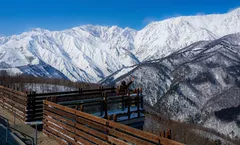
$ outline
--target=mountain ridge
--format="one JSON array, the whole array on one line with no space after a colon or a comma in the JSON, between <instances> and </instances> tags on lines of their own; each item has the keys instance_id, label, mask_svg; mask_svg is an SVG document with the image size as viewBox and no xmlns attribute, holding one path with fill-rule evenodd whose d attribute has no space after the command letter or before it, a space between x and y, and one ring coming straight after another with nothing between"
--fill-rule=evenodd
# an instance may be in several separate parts
<instances>
[{"instance_id":1,"label":"mountain ridge","mask_svg":"<svg viewBox=\"0 0 240 145\"><path fill-rule=\"evenodd\" d=\"M123 80L128 80L130 76L135 77L133 86L145 88L142 93L147 96L144 100L152 106L162 115L167 116L171 119L195 124L199 124L207 128L211 128L232 138L238 138L240 135L239 123L240 113L237 109L240 105L240 99L239 95L240 89L240 64L240 33L227 35L217 40L209 41L203 41L197 42L175 52L166 57L160 59L147 61L128 69L127 71L122 70L106 79L101 82L102 84L111 85L120 83Z\"/></svg>"},{"instance_id":2,"label":"mountain ridge","mask_svg":"<svg viewBox=\"0 0 240 145\"><path fill-rule=\"evenodd\" d=\"M50 31L45 29L37 28L19 35L0 37L0 49L2 53L0 55L0 64L4 61L9 67L7 71L16 70L15 66L38 65L40 61L44 62L65 75L69 79L73 81L98 82L98 81L123 68L138 64L141 62L164 57L178 50L195 42L202 41L209 41L217 39L225 35L240 32L240 8L239 8L225 14L218 14L195 16L184 16L151 23L139 31L127 27L125 28L120 28L116 26L85 25L60 31ZM11 52L7 56L7 52Z\"/></svg>"}]
</instances>

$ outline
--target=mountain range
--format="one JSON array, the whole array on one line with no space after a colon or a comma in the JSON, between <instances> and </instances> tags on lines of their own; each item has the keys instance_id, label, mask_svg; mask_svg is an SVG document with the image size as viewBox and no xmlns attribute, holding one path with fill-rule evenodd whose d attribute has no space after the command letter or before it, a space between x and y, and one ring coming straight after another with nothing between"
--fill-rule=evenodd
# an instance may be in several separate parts
<instances>
[{"instance_id":1,"label":"mountain range","mask_svg":"<svg viewBox=\"0 0 240 145\"><path fill-rule=\"evenodd\" d=\"M129 28L120 28L116 26L111 27L94 25L86 25L62 31L51 31L43 29L36 29L17 35L0 37L0 70L4 70L11 74L23 73L41 77L62 78L77 81L97 83L108 85L114 85L123 80L128 80L132 75L135 79L132 87L142 87L145 98L145 102L154 108L156 112L160 113L170 119L197 124L199 124L204 127L211 128L232 138L240 138L240 99L239 95L240 91L240 8L239 8L225 14L218 14L191 16L183 16L164 20L157 22L152 22L141 30L136 30Z\"/></svg>"},{"instance_id":2,"label":"mountain range","mask_svg":"<svg viewBox=\"0 0 240 145\"><path fill-rule=\"evenodd\" d=\"M139 31L128 28L120 28L116 26L111 27L94 25L86 25L62 31L51 31L43 29L34 29L29 32L25 32L19 35L5 36L0 36L0 69L13 74L20 73L30 74L36 76L41 76L66 78L73 81L96 82L101 80L115 72L128 67L150 60L162 58L195 42L202 41L206 41L214 40L229 34L240 32L240 8L225 14L218 14L195 16L184 16L151 23Z\"/></svg>"},{"instance_id":3,"label":"mountain range","mask_svg":"<svg viewBox=\"0 0 240 145\"><path fill-rule=\"evenodd\" d=\"M146 61L136 66L125 68L113 74L107 78L101 81L102 84L113 85L123 80L127 80L131 77L135 77L133 87L140 87L144 88L143 93L146 96L145 101L159 113L167 118L178 121L196 124L200 124L205 127L215 129L217 131L233 138L240 138L240 72L240 33L227 35L217 40L209 41L202 41L196 42L165 57L164 58Z\"/></svg>"}]
</instances>

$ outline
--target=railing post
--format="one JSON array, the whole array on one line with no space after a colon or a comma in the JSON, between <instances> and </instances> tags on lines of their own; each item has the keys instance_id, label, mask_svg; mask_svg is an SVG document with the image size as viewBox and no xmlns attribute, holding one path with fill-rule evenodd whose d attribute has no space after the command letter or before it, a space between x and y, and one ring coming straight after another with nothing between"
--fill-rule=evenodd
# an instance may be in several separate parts
<instances>
[{"instance_id":1,"label":"railing post","mask_svg":"<svg viewBox=\"0 0 240 145\"><path fill-rule=\"evenodd\" d=\"M100 109L101 107L100 112L101 110L100 116L104 115L103 114L104 108L104 101L103 101L101 102L100 103ZM101 99L102 97L104 100L103 87L99 87L101 95Z\"/></svg>"},{"instance_id":2,"label":"railing post","mask_svg":"<svg viewBox=\"0 0 240 145\"><path fill-rule=\"evenodd\" d=\"M84 111L84 106L82 105L84 104L80 105L80 111Z\"/></svg>"},{"instance_id":3,"label":"railing post","mask_svg":"<svg viewBox=\"0 0 240 145\"><path fill-rule=\"evenodd\" d=\"M116 122L117 120L117 115L115 113L113 116L113 121Z\"/></svg>"},{"instance_id":4,"label":"railing post","mask_svg":"<svg viewBox=\"0 0 240 145\"><path fill-rule=\"evenodd\" d=\"M122 112L125 108L124 99L124 95L122 95Z\"/></svg>"},{"instance_id":5,"label":"railing post","mask_svg":"<svg viewBox=\"0 0 240 145\"><path fill-rule=\"evenodd\" d=\"M143 110L143 97L142 92L142 88L140 88L140 92L141 100L141 107Z\"/></svg>"},{"instance_id":6,"label":"railing post","mask_svg":"<svg viewBox=\"0 0 240 145\"><path fill-rule=\"evenodd\" d=\"M35 113L36 110L35 97L36 92L34 90L32 93L33 107L33 119L35 119L35 117L36 111Z\"/></svg>"},{"instance_id":7,"label":"railing post","mask_svg":"<svg viewBox=\"0 0 240 145\"><path fill-rule=\"evenodd\" d=\"M107 120L108 112L108 107L107 98L107 94L108 93L104 92L104 105L105 117Z\"/></svg>"},{"instance_id":8,"label":"railing post","mask_svg":"<svg viewBox=\"0 0 240 145\"><path fill-rule=\"evenodd\" d=\"M171 129L167 129L167 138L170 139L171 139Z\"/></svg>"},{"instance_id":9,"label":"railing post","mask_svg":"<svg viewBox=\"0 0 240 145\"><path fill-rule=\"evenodd\" d=\"M139 95L139 87L137 90L137 105L138 117L140 117L140 106L139 101L140 103L139 98L140 100Z\"/></svg>"},{"instance_id":10,"label":"railing post","mask_svg":"<svg viewBox=\"0 0 240 145\"><path fill-rule=\"evenodd\" d=\"M82 88L79 88L79 95L82 95Z\"/></svg>"},{"instance_id":11,"label":"railing post","mask_svg":"<svg viewBox=\"0 0 240 145\"><path fill-rule=\"evenodd\" d=\"M130 104L131 106L130 100L131 102L130 97L130 93L129 91L127 95L128 97L128 104L127 102L128 106L128 110L127 115L128 113L128 119L130 119Z\"/></svg>"}]
</instances>

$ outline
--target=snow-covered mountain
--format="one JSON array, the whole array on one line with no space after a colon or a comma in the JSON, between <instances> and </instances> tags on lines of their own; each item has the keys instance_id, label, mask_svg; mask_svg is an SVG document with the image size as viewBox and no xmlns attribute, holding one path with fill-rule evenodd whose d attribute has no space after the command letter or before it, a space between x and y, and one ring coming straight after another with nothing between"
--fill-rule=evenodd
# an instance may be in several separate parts
<instances>
[{"instance_id":1,"label":"snow-covered mountain","mask_svg":"<svg viewBox=\"0 0 240 145\"><path fill-rule=\"evenodd\" d=\"M186 121L192 123L200 124L205 127L212 128L219 132L229 136L233 138L240 137L240 65L240 33L225 36L219 39L211 41L202 41L196 42L180 50L175 52L164 58L155 60L147 61L138 65L121 70L101 81L104 84L114 84L119 82L124 79L128 80L130 76L135 77L134 86L144 88L145 101L155 108L155 110L171 119L175 120Z\"/></svg>"},{"instance_id":2,"label":"snow-covered mountain","mask_svg":"<svg viewBox=\"0 0 240 145\"><path fill-rule=\"evenodd\" d=\"M184 16L151 23L141 30L139 31L128 28L123 29L116 26L111 27L87 25L61 31L50 31L42 29L35 29L29 32L25 32L19 35L15 35L7 37L1 36L0 39L0 69L4 69L13 73L26 73L20 68L36 67L34 68L41 67L41 65L48 65L57 71L62 73L67 78L73 81L96 82L104 78L112 73L121 69L127 67L137 64L140 62L164 57L192 43L203 40L214 40L228 34L240 32L240 8L225 14L220 14L197 16ZM49 74L46 69L42 72L39 72L39 69L31 69L31 71L26 71L30 74L40 76L45 76Z\"/></svg>"},{"instance_id":3,"label":"snow-covered mountain","mask_svg":"<svg viewBox=\"0 0 240 145\"><path fill-rule=\"evenodd\" d=\"M154 59L166 56L171 53L195 42L203 40L213 40L232 33L240 32L240 8L225 14L217 14L197 16L186 16L169 19L158 22L151 23L143 29L138 32L135 38L135 44L136 50L135 48L134 54L138 57L140 61L145 60Z\"/></svg>"},{"instance_id":4,"label":"snow-covered mountain","mask_svg":"<svg viewBox=\"0 0 240 145\"><path fill-rule=\"evenodd\" d=\"M136 35L136 31L128 28L123 29L116 27L109 27L86 25L84 26L62 31L51 31L40 29L36 29L29 32L22 33L21 35L16 35L8 37L0 37L0 69L12 70L14 68L13 72L27 72L21 69L29 65L37 67L41 67L41 64L47 64L59 71L72 81L95 82L125 66L131 65L139 63L138 59L131 53L133 46L133 36ZM29 73L34 75L44 73L33 70Z\"/></svg>"}]
</instances>

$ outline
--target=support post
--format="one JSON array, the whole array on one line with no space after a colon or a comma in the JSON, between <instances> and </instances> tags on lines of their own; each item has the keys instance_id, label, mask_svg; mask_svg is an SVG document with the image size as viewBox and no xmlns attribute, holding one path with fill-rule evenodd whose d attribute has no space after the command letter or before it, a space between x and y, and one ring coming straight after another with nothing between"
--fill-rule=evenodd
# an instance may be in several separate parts
<instances>
[{"instance_id":1,"label":"support post","mask_svg":"<svg viewBox=\"0 0 240 145\"><path fill-rule=\"evenodd\" d=\"M108 108L107 97L107 93L105 91L104 96L104 105L105 117L107 120L108 112Z\"/></svg>"},{"instance_id":2,"label":"support post","mask_svg":"<svg viewBox=\"0 0 240 145\"><path fill-rule=\"evenodd\" d=\"M82 88L79 88L79 95L82 95Z\"/></svg>"},{"instance_id":3,"label":"support post","mask_svg":"<svg viewBox=\"0 0 240 145\"><path fill-rule=\"evenodd\" d=\"M122 107L122 112L125 108L124 99L124 95L122 95L122 105L121 103Z\"/></svg>"},{"instance_id":4,"label":"support post","mask_svg":"<svg viewBox=\"0 0 240 145\"><path fill-rule=\"evenodd\" d=\"M140 88L140 92L141 100L141 107L143 110L143 97L142 92L142 88Z\"/></svg>"},{"instance_id":5,"label":"support post","mask_svg":"<svg viewBox=\"0 0 240 145\"><path fill-rule=\"evenodd\" d=\"M138 117L140 117L140 104L138 103L140 102L139 98L140 100L139 95L139 87L137 90L137 105Z\"/></svg>"},{"instance_id":6,"label":"support post","mask_svg":"<svg viewBox=\"0 0 240 145\"><path fill-rule=\"evenodd\" d=\"M80 111L84 111L83 110L84 107L82 103L80 106Z\"/></svg>"},{"instance_id":7,"label":"support post","mask_svg":"<svg viewBox=\"0 0 240 145\"><path fill-rule=\"evenodd\" d=\"M104 100L101 102L100 103L100 109L101 107L100 112L101 110L100 115L101 117L103 115L104 107ZM103 87L99 87L101 96L101 98L105 99L104 98L103 89Z\"/></svg>"},{"instance_id":8,"label":"support post","mask_svg":"<svg viewBox=\"0 0 240 145\"><path fill-rule=\"evenodd\" d=\"M128 113L128 119L130 119L130 100L131 102L130 97L130 92L128 92L127 96L128 94L128 104L127 102L128 106L128 110L127 115Z\"/></svg>"},{"instance_id":9,"label":"support post","mask_svg":"<svg viewBox=\"0 0 240 145\"><path fill-rule=\"evenodd\" d=\"M117 120L117 115L115 113L113 116L113 121L116 122Z\"/></svg>"},{"instance_id":10,"label":"support post","mask_svg":"<svg viewBox=\"0 0 240 145\"><path fill-rule=\"evenodd\" d=\"M33 103L32 108L32 116L33 114L32 118L34 121L35 117L35 113L36 107L35 100L35 96L36 92L34 90L32 93L32 105Z\"/></svg>"},{"instance_id":11,"label":"support post","mask_svg":"<svg viewBox=\"0 0 240 145\"><path fill-rule=\"evenodd\" d=\"M38 125L36 123L35 128L35 137L34 142L35 140L35 145L37 145L37 129Z\"/></svg>"}]
</instances>

